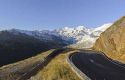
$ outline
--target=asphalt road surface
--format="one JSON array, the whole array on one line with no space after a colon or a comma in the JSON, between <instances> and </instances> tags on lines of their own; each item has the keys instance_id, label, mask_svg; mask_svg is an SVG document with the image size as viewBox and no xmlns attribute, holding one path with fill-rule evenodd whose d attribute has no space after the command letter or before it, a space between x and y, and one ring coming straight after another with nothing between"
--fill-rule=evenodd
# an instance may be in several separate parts
<instances>
[{"instance_id":1,"label":"asphalt road surface","mask_svg":"<svg viewBox=\"0 0 125 80\"><path fill-rule=\"evenodd\" d=\"M74 54L71 56L70 57L70 61L72 61L74 65L89 77L93 80L125 80L125 67L119 64L116 64L116 62L114 62L108 59L108 58L101 54L97 54L97 52L89 51L81 51L83 52L78 52Z\"/></svg>"}]
</instances>

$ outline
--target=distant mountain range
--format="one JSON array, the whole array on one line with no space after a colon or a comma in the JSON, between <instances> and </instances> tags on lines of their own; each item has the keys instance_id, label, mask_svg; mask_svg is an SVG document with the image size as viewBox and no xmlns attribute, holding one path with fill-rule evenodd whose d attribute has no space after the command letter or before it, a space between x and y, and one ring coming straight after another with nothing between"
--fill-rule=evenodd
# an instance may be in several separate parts
<instances>
[{"instance_id":1,"label":"distant mountain range","mask_svg":"<svg viewBox=\"0 0 125 80\"><path fill-rule=\"evenodd\" d=\"M16 34L21 33L31 36L40 40L51 41L62 43L62 42L68 45L77 45L82 43L83 45L79 48L87 48L92 47L93 44L103 31L104 31L113 24L111 23L107 23L109 24L105 24L99 27L91 29L87 28L83 26L79 26L74 28L65 27L60 29L56 29L52 31L47 30L39 31L31 31L23 30L15 29L7 30L10 32Z\"/></svg>"},{"instance_id":2,"label":"distant mountain range","mask_svg":"<svg viewBox=\"0 0 125 80\"><path fill-rule=\"evenodd\" d=\"M90 29L83 26L79 26L75 28L71 28L65 27L64 28L55 30L54 33L55 31L57 35L58 33L62 38L63 39L68 40L73 42L74 43L70 45L70 47L79 48L88 48L92 47L97 38L99 37L102 32L106 30L106 29L112 25L112 23L107 23L109 24L105 24L97 28Z\"/></svg>"},{"instance_id":3,"label":"distant mountain range","mask_svg":"<svg viewBox=\"0 0 125 80\"><path fill-rule=\"evenodd\" d=\"M68 44L65 44L63 40L55 36L52 37L53 40L50 39L46 40L43 38L40 39L36 38L35 39L35 34L33 38L33 36L30 36L24 33L22 33L18 31L12 30L8 30L10 31L0 31L0 66L14 62L24 59L28 58L29 57L33 56L41 52L46 51L50 49L63 47L67 45Z\"/></svg>"},{"instance_id":4,"label":"distant mountain range","mask_svg":"<svg viewBox=\"0 0 125 80\"><path fill-rule=\"evenodd\" d=\"M0 66L6 64L14 62L30 57L39 53L43 51L45 51L54 48L66 47L66 46L70 47L79 48L88 48L92 46L93 44L103 31L105 31L108 27L112 25L112 24L108 23L110 24L105 24L100 27L92 29L87 28L83 26L79 26L75 28L71 28L65 27L61 29L57 29L52 31L47 30L39 31L31 31L15 29L8 30L4 30L0 31Z\"/></svg>"}]
</instances>

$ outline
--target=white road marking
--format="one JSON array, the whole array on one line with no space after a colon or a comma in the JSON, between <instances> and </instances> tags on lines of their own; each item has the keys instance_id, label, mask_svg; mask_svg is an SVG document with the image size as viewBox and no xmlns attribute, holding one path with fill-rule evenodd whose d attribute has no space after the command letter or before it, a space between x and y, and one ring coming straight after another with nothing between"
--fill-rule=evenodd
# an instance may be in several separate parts
<instances>
[{"instance_id":1,"label":"white road marking","mask_svg":"<svg viewBox=\"0 0 125 80\"><path fill-rule=\"evenodd\" d=\"M90 62L94 63L94 60L90 59L89 58Z\"/></svg>"}]
</instances>

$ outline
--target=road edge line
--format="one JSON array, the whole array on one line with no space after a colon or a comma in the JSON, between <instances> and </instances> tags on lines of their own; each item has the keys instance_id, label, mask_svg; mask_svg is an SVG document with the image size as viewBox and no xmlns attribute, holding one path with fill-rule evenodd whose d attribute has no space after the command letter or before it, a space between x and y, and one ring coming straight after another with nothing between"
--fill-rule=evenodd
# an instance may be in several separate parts
<instances>
[{"instance_id":1,"label":"road edge line","mask_svg":"<svg viewBox=\"0 0 125 80\"><path fill-rule=\"evenodd\" d=\"M67 57L67 62L71 68L74 73L76 73L77 76L82 80L91 80L88 76L79 70L72 62L72 60L71 62L69 58L74 54L74 52L79 52L81 51L76 51L72 52L70 52Z\"/></svg>"}]
</instances>

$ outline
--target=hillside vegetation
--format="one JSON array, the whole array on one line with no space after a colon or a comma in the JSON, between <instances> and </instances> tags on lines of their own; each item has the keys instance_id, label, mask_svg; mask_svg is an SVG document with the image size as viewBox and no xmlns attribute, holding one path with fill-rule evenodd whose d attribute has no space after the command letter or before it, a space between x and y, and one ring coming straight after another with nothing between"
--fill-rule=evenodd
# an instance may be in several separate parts
<instances>
[{"instance_id":1,"label":"hillside vegetation","mask_svg":"<svg viewBox=\"0 0 125 80\"><path fill-rule=\"evenodd\" d=\"M125 16L123 17L117 21L109 28L105 31L104 31L96 42L93 47L93 49L104 52L106 55L115 60L117 60L121 62L125 63Z\"/></svg>"},{"instance_id":2,"label":"hillside vegetation","mask_svg":"<svg viewBox=\"0 0 125 80\"><path fill-rule=\"evenodd\" d=\"M68 63L67 61L68 55L76 51L77 51L79 50L71 49L66 49L62 52L59 51L63 49L61 49L57 50L59 49L53 49L42 53L38 55L27 59L22 61L20 61L16 63L7 65L0 68L0 80L16 80L20 79L23 75L24 74L28 72L32 69L42 61L44 61L46 57L50 54L50 56L53 52L54 54L50 57L55 56L51 61L50 59L50 62L48 64L38 71L38 73L33 76L30 76L31 78L27 80L81 80L76 74L76 73L72 71L71 67ZM60 53L57 53L57 55L54 53L58 52Z\"/></svg>"},{"instance_id":3,"label":"hillside vegetation","mask_svg":"<svg viewBox=\"0 0 125 80\"><path fill-rule=\"evenodd\" d=\"M44 60L45 56L46 57L54 51L54 49L41 53L40 54L33 57L29 58L25 60L20 61L12 64L6 65L0 68L0 80L15 80L19 78L24 74L29 71L33 68L39 63Z\"/></svg>"},{"instance_id":4,"label":"hillside vegetation","mask_svg":"<svg viewBox=\"0 0 125 80\"><path fill-rule=\"evenodd\" d=\"M44 68L44 69L40 71L37 75L31 77L30 80L80 80L80 78L73 72L71 68L68 64L67 61L67 57L68 53L66 52L62 52L64 53L61 53L57 56L45 67Z\"/></svg>"}]
</instances>

